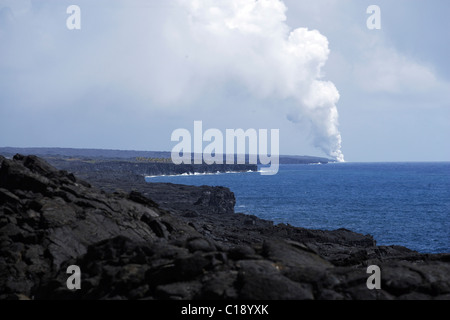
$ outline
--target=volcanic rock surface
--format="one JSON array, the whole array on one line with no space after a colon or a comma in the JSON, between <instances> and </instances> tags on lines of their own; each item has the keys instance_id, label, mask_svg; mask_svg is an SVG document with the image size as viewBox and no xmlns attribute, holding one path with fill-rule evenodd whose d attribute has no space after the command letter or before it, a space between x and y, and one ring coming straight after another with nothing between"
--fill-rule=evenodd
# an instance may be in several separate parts
<instances>
[{"instance_id":1,"label":"volcanic rock surface","mask_svg":"<svg viewBox=\"0 0 450 320\"><path fill-rule=\"evenodd\" d=\"M362 235L343 229L332 231L311 230L278 224L234 212L235 197L229 189L221 187L196 187L167 184L149 184L135 176L117 175L108 180L104 175L98 180L91 174L89 183L66 171L57 169L35 156L16 155L13 159L0 158L0 299L450 299L450 254L424 255L400 246L377 246L371 235ZM81 290L69 290L65 284L69 275L65 272L70 264L81 268ZM366 283L368 278L367 269L368 265L378 265L381 270L381 290L368 290Z\"/></svg>"}]
</instances>

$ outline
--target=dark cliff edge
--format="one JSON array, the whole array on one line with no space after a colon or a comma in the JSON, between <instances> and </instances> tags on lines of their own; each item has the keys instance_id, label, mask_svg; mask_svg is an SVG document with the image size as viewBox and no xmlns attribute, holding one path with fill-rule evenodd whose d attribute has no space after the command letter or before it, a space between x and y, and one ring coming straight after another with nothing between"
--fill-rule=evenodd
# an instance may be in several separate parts
<instances>
[{"instance_id":1,"label":"dark cliff edge","mask_svg":"<svg viewBox=\"0 0 450 320\"><path fill-rule=\"evenodd\" d=\"M311 230L278 224L234 212L234 195L229 189L221 187L195 187L167 184L147 184L136 175L118 174L85 181L69 171L57 169L38 157L17 155L12 159L0 158L0 299L291 299L450 299L450 254L423 254L398 246L378 246L370 235L359 234L343 229L332 231ZM81 270L81 289L73 291L66 288L66 270L69 265L78 265ZM381 273L381 290L369 290L366 285L368 265L379 265Z\"/></svg>"},{"instance_id":2,"label":"dark cliff edge","mask_svg":"<svg viewBox=\"0 0 450 320\"><path fill-rule=\"evenodd\" d=\"M257 165L245 164L182 164L176 165L170 162L144 162L120 160L100 160L96 159L86 160L71 160L53 157L51 158L44 158L48 163L61 170L68 170L79 173L87 178L98 179L103 176L110 180L112 175L125 176L123 175L143 177L148 176L175 175L201 173L210 173L239 172L258 171Z\"/></svg>"}]
</instances>

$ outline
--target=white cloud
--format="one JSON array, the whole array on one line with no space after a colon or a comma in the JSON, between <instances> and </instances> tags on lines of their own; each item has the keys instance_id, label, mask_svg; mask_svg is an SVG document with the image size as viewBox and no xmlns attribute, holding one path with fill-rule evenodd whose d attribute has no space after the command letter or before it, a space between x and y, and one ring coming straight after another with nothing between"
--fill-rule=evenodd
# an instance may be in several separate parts
<instances>
[{"instance_id":1,"label":"white cloud","mask_svg":"<svg viewBox=\"0 0 450 320\"><path fill-rule=\"evenodd\" d=\"M148 2L138 0L132 3L119 1L93 6L91 2L80 1L82 28L78 31L68 31L65 27L66 15L63 4L44 6L38 10L25 6L15 6L11 1L12 10L20 13L19 18L6 36L1 39L8 43L0 52L0 68L5 71L0 79L10 103L24 108L45 109L73 107L75 101L86 101L91 96L94 106L79 106L85 109L99 107L101 95L111 94L105 101L127 95L140 102L141 107L189 113L188 108L202 103L205 96L213 92L217 100L225 99L227 85L232 84L251 95L253 100L278 99L280 111L292 119L305 118L311 123L313 144L328 155L342 159L336 107L339 96L334 84L322 80L322 68L329 57L328 39L317 31L304 28L290 29L286 23L286 5L280 0L206 0L178 0L163 4L148 6ZM285 107L287 100L296 102L292 108Z\"/></svg>"}]
</instances>

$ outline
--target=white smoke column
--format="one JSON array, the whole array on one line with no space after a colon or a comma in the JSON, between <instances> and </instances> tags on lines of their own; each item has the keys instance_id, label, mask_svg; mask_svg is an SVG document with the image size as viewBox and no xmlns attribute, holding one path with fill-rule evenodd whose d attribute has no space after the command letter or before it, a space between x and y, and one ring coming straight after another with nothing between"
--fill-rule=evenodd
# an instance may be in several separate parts
<instances>
[{"instance_id":1,"label":"white smoke column","mask_svg":"<svg viewBox=\"0 0 450 320\"><path fill-rule=\"evenodd\" d=\"M345 161L341 149L341 136L338 129L338 113L336 105L340 95L332 82L322 80L321 70L328 58L329 53L328 40L316 30L301 28L291 30L286 23L286 7L281 0L179 0L187 15L184 34L176 39L178 48L181 40L184 49L188 48L192 52L189 64L195 72L196 79L203 79L204 85L208 85L217 78L234 82L244 86L257 97L275 97L285 100L294 99L295 107L285 111L289 120L295 122L309 120L312 133L312 144L337 161Z\"/></svg>"}]
</instances>

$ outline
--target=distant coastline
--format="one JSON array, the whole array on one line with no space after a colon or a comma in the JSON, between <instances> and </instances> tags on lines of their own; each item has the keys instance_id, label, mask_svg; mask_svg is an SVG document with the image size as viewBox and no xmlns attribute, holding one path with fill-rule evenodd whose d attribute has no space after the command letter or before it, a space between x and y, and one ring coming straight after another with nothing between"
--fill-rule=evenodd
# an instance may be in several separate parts
<instances>
[{"instance_id":1,"label":"distant coastline","mask_svg":"<svg viewBox=\"0 0 450 320\"><path fill-rule=\"evenodd\" d=\"M68 148L46 147L32 147L28 148L10 147L0 147L0 154L6 157L11 157L18 153L21 154L32 154L44 158L61 157L67 159L75 158L76 159L85 160L95 158L113 160L122 160L142 162L153 162L151 161L144 161L142 160L154 159L154 162L166 162L161 160L166 159L170 159L171 153L167 151L148 151L126 150L99 149L81 148ZM281 164L326 164L331 162L335 162L335 160L323 157L300 155L280 155L279 160Z\"/></svg>"}]
</instances>

